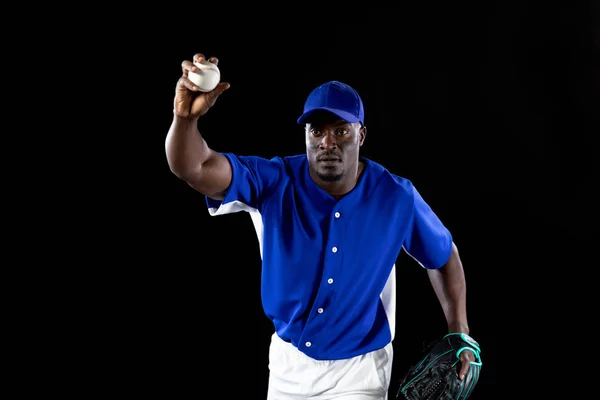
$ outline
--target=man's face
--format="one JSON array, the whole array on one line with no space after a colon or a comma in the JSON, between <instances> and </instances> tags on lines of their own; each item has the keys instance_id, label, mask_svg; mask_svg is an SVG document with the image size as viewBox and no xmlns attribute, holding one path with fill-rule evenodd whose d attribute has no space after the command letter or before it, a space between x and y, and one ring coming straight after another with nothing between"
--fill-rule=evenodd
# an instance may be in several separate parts
<instances>
[{"instance_id":1,"label":"man's face","mask_svg":"<svg viewBox=\"0 0 600 400\"><path fill-rule=\"evenodd\" d=\"M315 113L306 124L306 142L309 167L319 179L325 182L334 182L341 181L347 171L357 167L359 158L359 148L364 143L365 131L360 122L354 123L349 123L332 114L326 113Z\"/></svg>"}]
</instances>

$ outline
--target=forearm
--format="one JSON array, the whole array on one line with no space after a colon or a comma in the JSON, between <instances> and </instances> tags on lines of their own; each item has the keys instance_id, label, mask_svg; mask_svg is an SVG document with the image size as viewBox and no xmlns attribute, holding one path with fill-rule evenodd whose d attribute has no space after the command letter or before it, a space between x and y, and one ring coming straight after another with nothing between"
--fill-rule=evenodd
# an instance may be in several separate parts
<instances>
[{"instance_id":1,"label":"forearm","mask_svg":"<svg viewBox=\"0 0 600 400\"><path fill-rule=\"evenodd\" d=\"M434 290L441 305L448 325L449 332L458 332L469 333L469 328L467 320L466 305L466 284L463 267L456 247L453 243L453 249L450 257L446 264L441 268L437 270L428 270L428 275Z\"/></svg>"},{"instance_id":2,"label":"forearm","mask_svg":"<svg viewBox=\"0 0 600 400\"><path fill-rule=\"evenodd\" d=\"M183 179L187 176L191 176L197 173L201 166L208 156L210 151L207 144L198 130L197 125L198 119L189 119L174 115L173 121L166 138L165 145L167 160L170 168L173 173Z\"/></svg>"}]
</instances>

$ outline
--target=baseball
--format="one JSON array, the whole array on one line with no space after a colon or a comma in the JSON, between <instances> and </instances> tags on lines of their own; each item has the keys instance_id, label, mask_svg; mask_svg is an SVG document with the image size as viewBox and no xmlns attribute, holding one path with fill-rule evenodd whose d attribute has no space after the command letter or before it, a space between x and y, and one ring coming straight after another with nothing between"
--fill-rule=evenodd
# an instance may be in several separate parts
<instances>
[{"instance_id":1,"label":"baseball","mask_svg":"<svg viewBox=\"0 0 600 400\"><path fill-rule=\"evenodd\" d=\"M201 63L195 61L194 64L198 69L197 72L188 71L188 78L198 87L200 91L204 92L208 92L213 90L217 85L220 81L220 71L216 64L212 63L209 61L205 61Z\"/></svg>"}]
</instances>

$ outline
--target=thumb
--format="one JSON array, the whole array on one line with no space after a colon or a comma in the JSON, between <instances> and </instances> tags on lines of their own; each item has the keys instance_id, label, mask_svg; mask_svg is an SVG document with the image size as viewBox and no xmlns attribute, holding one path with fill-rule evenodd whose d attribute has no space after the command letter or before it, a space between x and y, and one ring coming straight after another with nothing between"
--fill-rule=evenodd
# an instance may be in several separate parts
<instances>
[{"instance_id":1,"label":"thumb","mask_svg":"<svg viewBox=\"0 0 600 400\"><path fill-rule=\"evenodd\" d=\"M222 94L224 91L230 88L230 84L227 82L220 82L217 86L213 91L213 96L214 94L215 98Z\"/></svg>"},{"instance_id":2,"label":"thumb","mask_svg":"<svg viewBox=\"0 0 600 400\"><path fill-rule=\"evenodd\" d=\"M210 107L212 107L215 103L218 97L226 90L231 86L228 82L220 82L215 89L214 89L209 93L207 95L207 102Z\"/></svg>"}]
</instances>

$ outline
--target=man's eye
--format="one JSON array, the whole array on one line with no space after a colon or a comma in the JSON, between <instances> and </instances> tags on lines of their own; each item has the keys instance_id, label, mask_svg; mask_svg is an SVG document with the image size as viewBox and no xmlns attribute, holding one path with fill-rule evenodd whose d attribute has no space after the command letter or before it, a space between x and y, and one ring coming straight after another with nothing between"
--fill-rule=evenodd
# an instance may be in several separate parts
<instances>
[{"instance_id":1,"label":"man's eye","mask_svg":"<svg viewBox=\"0 0 600 400\"><path fill-rule=\"evenodd\" d=\"M339 136L345 135L349 132L347 130L343 129L336 131L336 134Z\"/></svg>"}]
</instances>

